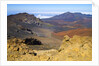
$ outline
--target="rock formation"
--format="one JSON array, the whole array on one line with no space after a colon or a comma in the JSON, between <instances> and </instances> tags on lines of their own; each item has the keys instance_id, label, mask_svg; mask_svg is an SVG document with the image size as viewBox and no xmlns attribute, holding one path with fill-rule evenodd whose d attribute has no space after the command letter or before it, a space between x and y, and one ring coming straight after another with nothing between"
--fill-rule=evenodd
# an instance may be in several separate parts
<instances>
[{"instance_id":1,"label":"rock formation","mask_svg":"<svg viewBox=\"0 0 99 66\"><path fill-rule=\"evenodd\" d=\"M23 40L19 39L10 39L6 42L8 42L7 47L7 60L10 61L92 61L92 37L86 36L82 36L84 37L78 36L76 35L71 38L70 37L66 35L65 37L64 35L64 39L63 42L58 50L54 49L46 50L34 50L29 48L27 44L23 43Z\"/></svg>"},{"instance_id":2,"label":"rock formation","mask_svg":"<svg viewBox=\"0 0 99 66\"><path fill-rule=\"evenodd\" d=\"M59 51L58 54L57 54L54 56L53 57L51 60L58 61L91 61L92 59L92 38L87 36L82 37L78 36L74 35L76 36L73 36L73 38L69 38L68 36L65 36L62 44L58 51Z\"/></svg>"}]
</instances>

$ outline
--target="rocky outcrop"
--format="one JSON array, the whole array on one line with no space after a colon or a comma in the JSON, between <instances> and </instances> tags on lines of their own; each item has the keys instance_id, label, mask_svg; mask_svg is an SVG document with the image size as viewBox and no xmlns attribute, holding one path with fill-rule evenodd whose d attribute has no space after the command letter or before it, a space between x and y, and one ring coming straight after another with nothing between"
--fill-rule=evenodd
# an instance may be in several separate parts
<instances>
[{"instance_id":1,"label":"rocky outcrop","mask_svg":"<svg viewBox=\"0 0 99 66\"><path fill-rule=\"evenodd\" d=\"M32 49L28 49L30 48L25 44L24 45L23 40L15 38L13 39L11 39L7 41L7 60L10 61L11 60L12 61L16 60L16 59L21 57L23 55L30 54L36 56L36 54Z\"/></svg>"},{"instance_id":2,"label":"rocky outcrop","mask_svg":"<svg viewBox=\"0 0 99 66\"><path fill-rule=\"evenodd\" d=\"M7 60L10 61L92 61L92 37L86 36L82 36L84 37L78 36L76 35L71 38L70 37L66 35L65 37L64 35L64 39L63 42L58 50L54 49L46 50L33 50L28 47L29 46L24 43L21 42L24 40L18 39L12 39L8 40L7 49Z\"/></svg>"},{"instance_id":3,"label":"rocky outcrop","mask_svg":"<svg viewBox=\"0 0 99 66\"><path fill-rule=\"evenodd\" d=\"M73 38L70 38L70 37L66 35L65 37L64 35L64 39L62 44L58 51L60 52L54 56L53 57L51 60L58 61L91 61L92 59L92 38L87 36L82 37L78 36L74 35L76 36L73 36Z\"/></svg>"}]
</instances>

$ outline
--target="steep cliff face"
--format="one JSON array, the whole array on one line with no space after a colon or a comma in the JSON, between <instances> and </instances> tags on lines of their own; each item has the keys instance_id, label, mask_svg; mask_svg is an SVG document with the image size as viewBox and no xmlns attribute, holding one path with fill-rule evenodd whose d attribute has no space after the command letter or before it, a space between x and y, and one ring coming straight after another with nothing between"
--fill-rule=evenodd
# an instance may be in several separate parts
<instances>
[{"instance_id":1,"label":"steep cliff face","mask_svg":"<svg viewBox=\"0 0 99 66\"><path fill-rule=\"evenodd\" d=\"M71 38L70 37L66 35L65 37L64 35L64 39L63 42L58 50L54 49L46 50L35 50L31 49L24 43L21 42L24 40L18 39L12 39L8 40L7 51L7 57L8 61L13 61L11 60L16 61L92 61L92 37L87 36L79 37L81 36L76 36L76 35Z\"/></svg>"}]
</instances>

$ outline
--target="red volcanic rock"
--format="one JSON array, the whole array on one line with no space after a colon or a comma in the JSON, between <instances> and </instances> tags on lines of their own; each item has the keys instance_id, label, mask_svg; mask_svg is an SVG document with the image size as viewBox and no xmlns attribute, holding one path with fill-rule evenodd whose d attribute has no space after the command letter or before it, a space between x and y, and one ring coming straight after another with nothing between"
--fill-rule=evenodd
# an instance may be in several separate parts
<instances>
[{"instance_id":1,"label":"red volcanic rock","mask_svg":"<svg viewBox=\"0 0 99 66\"><path fill-rule=\"evenodd\" d=\"M53 35L57 37L62 38L66 35L70 36L68 37L73 37L74 35L85 36L92 36L92 29L90 28L85 28L81 29L77 29L65 31L60 32L56 33L53 33Z\"/></svg>"}]
</instances>

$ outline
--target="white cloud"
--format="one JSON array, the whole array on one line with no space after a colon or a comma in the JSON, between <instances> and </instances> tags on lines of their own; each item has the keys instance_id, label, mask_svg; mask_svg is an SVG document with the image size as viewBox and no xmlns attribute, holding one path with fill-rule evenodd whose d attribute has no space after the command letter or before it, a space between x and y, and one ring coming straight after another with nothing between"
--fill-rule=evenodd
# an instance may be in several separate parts
<instances>
[{"instance_id":1,"label":"white cloud","mask_svg":"<svg viewBox=\"0 0 99 66\"><path fill-rule=\"evenodd\" d=\"M65 12L29 12L32 13L39 14L37 13L42 14L61 14Z\"/></svg>"},{"instance_id":2,"label":"white cloud","mask_svg":"<svg viewBox=\"0 0 99 66\"><path fill-rule=\"evenodd\" d=\"M92 15L92 12L70 12L73 13L77 13L88 14Z\"/></svg>"},{"instance_id":3,"label":"white cloud","mask_svg":"<svg viewBox=\"0 0 99 66\"><path fill-rule=\"evenodd\" d=\"M66 12L31 12L29 13L41 14L57 14L55 15L61 14ZM80 12L83 14L92 14L92 12ZM73 13L77 13L75 12L70 12Z\"/></svg>"},{"instance_id":4,"label":"white cloud","mask_svg":"<svg viewBox=\"0 0 99 66\"><path fill-rule=\"evenodd\" d=\"M83 14L91 14L92 16L92 12L80 12Z\"/></svg>"},{"instance_id":5,"label":"white cloud","mask_svg":"<svg viewBox=\"0 0 99 66\"><path fill-rule=\"evenodd\" d=\"M65 13L66 12L29 12L31 13L40 14L35 17L42 19L45 18L49 18L53 16L54 14L54 16L57 15ZM92 16L92 12L81 12L83 14L91 14ZM52 16L45 16L47 15L51 14L50 15L52 14ZM77 12L70 12L73 13L77 13ZM80 13L79 11L78 14L79 13ZM43 14L43 15L42 16L42 14Z\"/></svg>"},{"instance_id":6,"label":"white cloud","mask_svg":"<svg viewBox=\"0 0 99 66\"><path fill-rule=\"evenodd\" d=\"M53 16L43 16L39 14L39 15L36 16L36 17L41 19L45 18L49 18Z\"/></svg>"}]
</instances>

